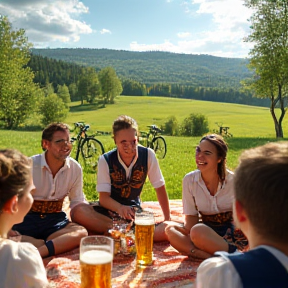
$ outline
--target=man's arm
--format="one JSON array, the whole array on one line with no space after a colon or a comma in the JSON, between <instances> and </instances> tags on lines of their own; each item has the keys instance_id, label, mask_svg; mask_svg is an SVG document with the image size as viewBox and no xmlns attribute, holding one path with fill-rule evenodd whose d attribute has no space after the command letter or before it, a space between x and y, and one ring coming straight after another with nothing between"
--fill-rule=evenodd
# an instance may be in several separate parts
<instances>
[{"instance_id":1,"label":"man's arm","mask_svg":"<svg viewBox=\"0 0 288 288\"><path fill-rule=\"evenodd\" d=\"M170 211L169 201L165 186L165 185L162 186L158 188L155 188L155 190L157 194L158 201L161 207L164 217L164 221L168 221L171 220Z\"/></svg>"},{"instance_id":2,"label":"man's arm","mask_svg":"<svg viewBox=\"0 0 288 288\"><path fill-rule=\"evenodd\" d=\"M121 217L125 219L130 219L130 220L134 219L134 215L135 213L133 208L129 206L123 205L110 197L110 194L112 193L104 192L99 192L99 199L100 205L106 208L115 212Z\"/></svg>"}]
</instances>

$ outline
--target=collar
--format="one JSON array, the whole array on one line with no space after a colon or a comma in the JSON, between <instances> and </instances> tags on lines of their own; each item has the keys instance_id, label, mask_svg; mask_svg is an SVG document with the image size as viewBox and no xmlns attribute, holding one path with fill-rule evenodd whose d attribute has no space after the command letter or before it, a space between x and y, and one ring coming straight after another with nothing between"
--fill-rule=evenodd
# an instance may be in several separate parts
<instances>
[{"instance_id":1,"label":"collar","mask_svg":"<svg viewBox=\"0 0 288 288\"><path fill-rule=\"evenodd\" d=\"M139 147L137 144L136 154L129 166L130 167L132 166L133 167L136 162L138 158L138 147ZM118 150L119 149L115 149L117 150L117 155L118 159L122 166L123 166L123 165L127 167L126 165L121 158Z\"/></svg>"},{"instance_id":2,"label":"collar","mask_svg":"<svg viewBox=\"0 0 288 288\"><path fill-rule=\"evenodd\" d=\"M46 160L45 156L46 152L45 150L41 155L41 167L42 169L45 168L49 170L50 172L50 168L46 161ZM70 168L70 156L65 159L65 163L63 167L62 168L66 167L69 168Z\"/></svg>"},{"instance_id":3,"label":"collar","mask_svg":"<svg viewBox=\"0 0 288 288\"><path fill-rule=\"evenodd\" d=\"M200 183L206 187L204 180L203 180L201 175L201 171L197 169L196 171L199 173L196 173L195 177L195 181ZM229 172L226 168L226 175L225 180L222 185L221 182L219 182L217 191L219 191L221 189L225 188L226 183L227 181L227 177L231 177L230 176L228 172Z\"/></svg>"}]
</instances>

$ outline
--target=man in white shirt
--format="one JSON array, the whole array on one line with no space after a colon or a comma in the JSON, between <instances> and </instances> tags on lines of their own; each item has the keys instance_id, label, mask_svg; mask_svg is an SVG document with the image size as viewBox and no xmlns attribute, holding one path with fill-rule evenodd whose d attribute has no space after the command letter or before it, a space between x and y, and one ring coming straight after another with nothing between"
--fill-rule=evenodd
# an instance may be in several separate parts
<instances>
[{"instance_id":1,"label":"man in white shirt","mask_svg":"<svg viewBox=\"0 0 288 288\"><path fill-rule=\"evenodd\" d=\"M110 228L112 228L112 220L111 213L115 213L123 219L129 221L133 219L135 214L133 206L140 206L140 195L147 176L155 189L164 217L164 221L170 221L170 210L168 196L165 187L165 182L156 157L152 149L138 145L138 125L134 119L126 115L121 115L113 122L113 137L117 148L108 152L101 156L98 163L97 186L99 197L100 206L93 206L94 210L88 214L85 205L80 205L75 208L71 216L74 221L84 226L88 229L104 233ZM168 240L165 231L166 223L162 223L156 226L154 237L154 241L159 241Z\"/></svg>"},{"instance_id":2,"label":"man in white shirt","mask_svg":"<svg viewBox=\"0 0 288 288\"><path fill-rule=\"evenodd\" d=\"M21 233L23 242L29 241L37 247L42 257L50 256L68 251L79 246L81 238L88 235L87 230L78 224L71 222L62 208L64 198L68 195L70 202L70 207L72 210L78 205L86 202L82 189L83 183L82 167L73 159L69 157L72 147L69 134L69 128L66 124L60 123L52 123L45 128L42 133L42 147L44 151L42 154L32 156L33 166L33 180L36 189L33 193L34 202L30 211L25 217L23 222L13 226L13 229Z\"/></svg>"},{"instance_id":3,"label":"man in white shirt","mask_svg":"<svg viewBox=\"0 0 288 288\"><path fill-rule=\"evenodd\" d=\"M249 243L250 251L242 253L228 254L224 252L217 252L218 257L213 257L202 262L197 271L196 287L215 288L229 287L240 288L250 287L257 288L272 288L288 287L288 213L288 187L287 183L288 175L288 142L275 142L245 151L240 158L240 163L235 172L234 177L234 190L235 194L234 209L234 219L239 227L247 237Z\"/></svg>"}]
</instances>

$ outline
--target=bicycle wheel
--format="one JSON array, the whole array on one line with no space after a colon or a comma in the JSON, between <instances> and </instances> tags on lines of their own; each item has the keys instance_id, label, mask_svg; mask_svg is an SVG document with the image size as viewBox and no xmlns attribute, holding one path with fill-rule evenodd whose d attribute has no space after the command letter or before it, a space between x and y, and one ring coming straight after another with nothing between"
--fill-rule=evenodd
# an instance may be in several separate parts
<instances>
[{"instance_id":1,"label":"bicycle wheel","mask_svg":"<svg viewBox=\"0 0 288 288\"><path fill-rule=\"evenodd\" d=\"M98 162L99 157L105 152L102 143L98 140L92 137L87 137L83 142L81 148L81 153L83 158L85 162L85 165L89 165L90 166L94 169L96 169Z\"/></svg>"},{"instance_id":2,"label":"bicycle wheel","mask_svg":"<svg viewBox=\"0 0 288 288\"><path fill-rule=\"evenodd\" d=\"M154 150L156 154L159 159L164 159L165 156L167 151L166 141L165 140L162 136L157 136L159 137L154 138L152 142L153 150Z\"/></svg>"}]
</instances>

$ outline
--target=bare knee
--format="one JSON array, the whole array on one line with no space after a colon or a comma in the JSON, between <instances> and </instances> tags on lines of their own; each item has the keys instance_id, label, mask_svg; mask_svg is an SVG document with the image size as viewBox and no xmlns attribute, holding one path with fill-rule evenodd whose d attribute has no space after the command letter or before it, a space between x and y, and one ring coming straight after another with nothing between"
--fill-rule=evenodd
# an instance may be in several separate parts
<instances>
[{"instance_id":1,"label":"bare knee","mask_svg":"<svg viewBox=\"0 0 288 288\"><path fill-rule=\"evenodd\" d=\"M197 246L200 247L197 244L202 242L204 237L205 238L206 238L208 233L209 233L210 228L204 224L198 223L191 228L190 233L190 238L193 243Z\"/></svg>"},{"instance_id":2,"label":"bare knee","mask_svg":"<svg viewBox=\"0 0 288 288\"><path fill-rule=\"evenodd\" d=\"M76 223L72 223L74 222L70 223L63 229L65 229L67 234L70 233L77 237L81 239L83 237L84 237L88 236L88 232L85 227L82 226Z\"/></svg>"},{"instance_id":3,"label":"bare knee","mask_svg":"<svg viewBox=\"0 0 288 288\"><path fill-rule=\"evenodd\" d=\"M72 208L70 212L70 216L72 221L78 223L77 219L81 219L81 215L85 214L86 212L87 214L87 209L91 209L93 208L89 205L85 203L81 203L79 204L73 208Z\"/></svg>"}]
</instances>

